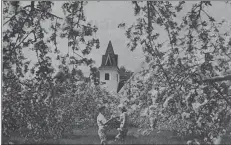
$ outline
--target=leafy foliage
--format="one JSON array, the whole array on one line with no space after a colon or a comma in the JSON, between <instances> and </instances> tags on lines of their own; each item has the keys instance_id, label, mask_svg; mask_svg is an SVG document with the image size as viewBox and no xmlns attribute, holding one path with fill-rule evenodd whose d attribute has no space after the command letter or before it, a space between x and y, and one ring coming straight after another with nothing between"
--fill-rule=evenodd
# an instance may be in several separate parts
<instances>
[{"instance_id":1,"label":"leafy foliage","mask_svg":"<svg viewBox=\"0 0 231 145\"><path fill-rule=\"evenodd\" d=\"M146 54L146 61L149 65L148 70L144 70L145 74L141 73L137 74L137 78L128 83L124 92L127 97L127 103L131 106L139 106L133 107L136 115L140 116L145 109L149 111L145 113L150 123L150 118L158 118L158 127L167 127L177 131L182 135L195 135L195 137L203 136L199 138L202 143L214 143L217 137L225 133L230 121L231 114L230 109L231 105L230 88L230 79L222 82L204 81L208 78L230 74L230 62L231 55L230 42L231 38L230 33L230 25L226 20L218 21L206 12L206 8L212 6L212 2L203 1L192 4L191 9L186 12L184 16L179 16L187 2L182 1L175 5L170 2L164 1L155 1L151 2L147 2L133 2L135 14L137 17L137 22L129 27L126 32L126 35L129 40L128 47L132 50L141 47ZM169 38L161 42L160 36ZM158 29L165 30L166 33L159 33ZM120 26L124 26L122 23Z\"/></svg>"},{"instance_id":2,"label":"leafy foliage","mask_svg":"<svg viewBox=\"0 0 231 145\"><path fill-rule=\"evenodd\" d=\"M113 97L104 90L91 84L91 80L85 78L82 72L78 67L81 65L88 65L95 73L94 61L86 57L94 47L99 48L99 40L93 37L93 34L97 32L97 28L86 21L84 14L84 6L88 3L79 1L73 2L65 2L61 5L64 12L64 17L57 16L52 13L52 9L55 2L45 1L32 1L28 2L10 1L5 1L3 4L3 82L2 110L3 136L11 136L12 133L17 132L22 136L28 139L32 138L36 141L46 138L58 138L62 136L64 132L71 130L76 121L78 122L82 120L89 121L95 120L96 111L99 104L108 104L110 110L118 101L113 95ZM62 55L58 46L59 42L58 39L68 39L67 47L68 51L67 55ZM28 50L35 54L35 59L31 60L24 55L25 50ZM55 69L54 62L51 56L56 56L56 59L61 62L59 69ZM44 26L42 23L50 24ZM73 51L71 55L69 48Z\"/></svg>"}]
</instances>

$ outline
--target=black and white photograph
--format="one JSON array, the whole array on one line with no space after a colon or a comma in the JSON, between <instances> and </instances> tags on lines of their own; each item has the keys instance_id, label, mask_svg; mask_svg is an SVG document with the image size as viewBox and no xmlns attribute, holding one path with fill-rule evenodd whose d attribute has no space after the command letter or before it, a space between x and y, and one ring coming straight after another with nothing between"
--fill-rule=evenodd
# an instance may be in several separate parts
<instances>
[{"instance_id":1,"label":"black and white photograph","mask_svg":"<svg viewBox=\"0 0 231 145\"><path fill-rule=\"evenodd\" d=\"M1 144L9 145L26 144L58 144L62 145L97 144L102 145L137 144L204 145L227 145L231 144L231 1L118 1L66 1L62 0L52 1L20 1L6 0L1 2L1 129Z\"/></svg>"}]
</instances>

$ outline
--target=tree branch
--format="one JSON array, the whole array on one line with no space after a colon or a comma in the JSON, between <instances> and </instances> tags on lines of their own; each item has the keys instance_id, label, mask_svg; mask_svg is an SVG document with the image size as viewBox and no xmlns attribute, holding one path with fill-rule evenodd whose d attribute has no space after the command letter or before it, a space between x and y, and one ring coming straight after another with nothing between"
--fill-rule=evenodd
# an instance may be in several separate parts
<instances>
[{"instance_id":1,"label":"tree branch","mask_svg":"<svg viewBox=\"0 0 231 145\"><path fill-rule=\"evenodd\" d=\"M31 32L30 31L26 37L24 37L24 38L18 45L13 48L16 48L22 44L20 43L23 43L26 38L33 32L35 31L33 29Z\"/></svg>"},{"instance_id":2,"label":"tree branch","mask_svg":"<svg viewBox=\"0 0 231 145\"><path fill-rule=\"evenodd\" d=\"M147 1L147 5L148 19L148 36L150 47L152 47L151 38L152 26L151 22L150 9L150 2ZM154 51L155 49L154 54L156 50L156 54L155 54L157 57L157 62L159 65L159 66L162 70L170 86L170 84L169 80L170 80L165 70L161 64L160 60L158 59L160 59L158 53L159 55L159 52L155 46L154 47ZM152 56L154 56L153 53Z\"/></svg>"},{"instance_id":3,"label":"tree branch","mask_svg":"<svg viewBox=\"0 0 231 145\"><path fill-rule=\"evenodd\" d=\"M164 22L163 18L162 17L159 12L154 8L156 7L151 4L151 6L153 9L159 16L161 20L167 31L170 42L170 44L172 48L173 51L173 48L172 39L170 33L169 26L165 25ZM169 25L169 20L167 17L167 21Z\"/></svg>"},{"instance_id":4,"label":"tree branch","mask_svg":"<svg viewBox=\"0 0 231 145\"><path fill-rule=\"evenodd\" d=\"M62 18L57 16L49 12L46 12L47 14L58 19L64 19ZM40 9L34 8L34 9L39 11L42 12Z\"/></svg>"},{"instance_id":5,"label":"tree branch","mask_svg":"<svg viewBox=\"0 0 231 145\"><path fill-rule=\"evenodd\" d=\"M82 58L84 58L84 57L73 51L73 53L77 55Z\"/></svg>"},{"instance_id":6,"label":"tree branch","mask_svg":"<svg viewBox=\"0 0 231 145\"><path fill-rule=\"evenodd\" d=\"M14 18L20 13L24 10L29 7L31 7L31 5L26 5L28 6L23 7L23 9L18 12L8 20L2 25L5 25L6 24ZM62 19L62 18L55 15L49 12L46 12L47 14L58 19ZM36 10L42 12L40 9L34 8Z\"/></svg>"},{"instance_id":7,"label":"tree branch","mask_svg":"<svg viewBox=\"0 0 231 145\"><path fill-rule=\"evenodd\" d=\"M19 12L18 12L8 20L2 25L5 25L6 24L14 18L20 13L23 11L21 9ZM23 10L26 8L31 7L31 5L26 5L28 6L23 7Z\"/></svg>"},{"instance_id":8,"label":"tree branch","mask_svg":"<svg viewBox=\"0 0 231 145\"><path fill-rule=\"evenodd\" d=\"M226 95L225 97L217 85L216 87L216 84L212 83L212 85L218 92L222 98L223 99L230 105L228 106L231 106L231 102L226 98Z\"/></svg>"},{"instance_id":9,"label":"tree branch","mask_svg":"<svg viewBox=\"0 0 231 145\"><path fill-rule=\"evenodd\" d=\"M230 74L223 76L219 76L206 79L202 80L202 82L217 82L224 81L231 80L231 74Z\"/></svg>"}]
</instances>

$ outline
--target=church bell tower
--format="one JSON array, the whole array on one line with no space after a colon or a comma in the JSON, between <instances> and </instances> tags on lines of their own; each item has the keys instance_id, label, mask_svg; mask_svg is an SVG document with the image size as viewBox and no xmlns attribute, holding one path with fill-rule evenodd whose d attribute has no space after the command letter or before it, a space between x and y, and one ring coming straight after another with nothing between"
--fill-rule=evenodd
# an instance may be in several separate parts
<instances>
[{"instance_id":1,"label":"church bell tower","mask_svg":"<svg viewBox=\"0 0 231 145\"><path fill-rule=\"evenodd\" d=\"M99 68L100 78L100 82L102 86L107 87L105 88L109 91L117 92L118 84L119 84L119 80L120 76L119 76L118 59L118 55L114 53L113 47L111 41L109 41L109 43L107 47L106 53L102 56L102 62L100 67Z\"/></svg>"}]
</instances>

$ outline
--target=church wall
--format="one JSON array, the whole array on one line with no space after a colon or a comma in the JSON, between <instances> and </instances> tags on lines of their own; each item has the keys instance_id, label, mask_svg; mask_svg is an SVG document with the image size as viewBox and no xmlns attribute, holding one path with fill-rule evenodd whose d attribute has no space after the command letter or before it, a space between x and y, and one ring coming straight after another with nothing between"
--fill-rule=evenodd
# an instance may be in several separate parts
<instances>
[{"instance_id":1,"label":"church wall","mask_svg":"<svg viewBox=\"0 0 231 145\"><path fill-rule=\"evenodd\" d=\"M104 70L100 70L100 82L105 82L107 83L101 86L107 87L106 88L110 91L118 92L117 91L117 89L119 81L119 75L118 71L114 70L106 70L102 69ZM105 80L105 73L109 73L110 77L109 80ZM117 76L118 74L118 78L117 80Z\"/></svg>"}]
</instances>

